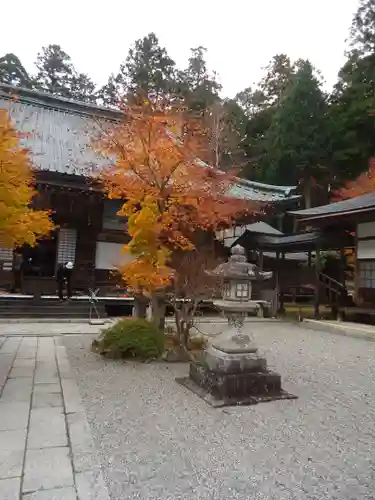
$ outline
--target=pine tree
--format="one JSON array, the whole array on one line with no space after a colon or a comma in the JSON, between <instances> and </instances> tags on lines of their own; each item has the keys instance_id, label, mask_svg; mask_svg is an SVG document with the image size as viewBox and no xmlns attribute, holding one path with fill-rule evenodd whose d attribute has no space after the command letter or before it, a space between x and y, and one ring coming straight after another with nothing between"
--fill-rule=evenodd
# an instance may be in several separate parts
<instances>
[{"instance_id":1,"label":"pine tree","mask_svg":"<svg viewBox=\"0 0 375 500\"><path fill-rule=\"evenodd\" d=\"M359 52L362 56L375 54L375 0L360 0L358 9L353 19L350 32L349 42L351 51Z\"/></svg>"},{"instance_id":2,"label":"pine tree","mask_svg":"<svg viewBox=\"0 0 375 500\"><path fill-rule=\"evenodd\" d=\"M215 102L219 100L219 93L221 89L221 85L217 81L215 74L211 75L208 71L205 58L206 48L200 46L191 50L191 55L189 59L187 70L178 72L177 82L178 94L183 97L188 108L195 111L202 112L214 105Z\"/></svg>"},{"instance_id":3,"label":"pine tree","mask_svg":"<svg viewBox=\"0 0 375 500\"><path fill-rule=\"evenodd\" d=\"M300 61L295 76L274 116L266 138L270 163L269 168L265 173L270 181L286 184L300 183L304 186L306 207L311 205L311 180L318 177L327 170L327 149L330 139L327 112L327 104L318 79L314 74L314 69L309 61Z\"/></svg>"},{"instance_id":4,"label":"pine tree","mask_svg":"<svg viewBox=\"0 0 375 500\"><path fill-rule=\"evenodd\" d=\"M35 78L35 87L46 92L68 98L71 97L71 82L74 75L74 69L69 55L58 45L51 45L42 48L42 52L38 54L37 59L35 64L38 70L38 72Z\"/></svg>"},{"instance_id":5,"label":"pine tree","mask_svg":"<svg viewBox=\"0 0 375 500\"><path fill-rule=\"evenodd\" d=\"M96 95L97 100L98 104L105 106L113 107L115 108L119 106L121 98L121 92L115 76L112 73L109 78L107 83L99 89Z\"/></svg>"},{"instance_id":6,"label":"pine tree","mask_svg":"<svg viewBox=\"0 0 375 500\"><path fill-rule=\"evenodd\" d=\"M3 83L27 88L31 86L31 79L26 70L22 64L20 60L14 53L9 53L0 58L0 82Z\"/></svg>"},{"instance_id":7,"label":"pine tree","mask_svg":"<svg viewBox=\"0 0 375 500\"><path fill-rule=\"evenodd\" d=\"M349 46L346 62L340 71L337 83L330 99L330 117L333 127L333 163L340 182L354 178L367 170L369 158L375 155L375 118L371 115L375 108L375 0L361 0L358 10L354 16L350 31Z\"/></svg>"},{"instance_id":8,"label":"pine tree","mask_svg":"<svg viewBox=\"0 0 375 500\"><path fill-rule=\"evenodd\" d=\"M51 45L42 48L42 52L38 54L36 64L38 71L34 81L35 88L49 93L67 98L88 102L95 102L95 85L87 75L76 71L69 55L58 45Z\"/></svg>"}]
</instances>

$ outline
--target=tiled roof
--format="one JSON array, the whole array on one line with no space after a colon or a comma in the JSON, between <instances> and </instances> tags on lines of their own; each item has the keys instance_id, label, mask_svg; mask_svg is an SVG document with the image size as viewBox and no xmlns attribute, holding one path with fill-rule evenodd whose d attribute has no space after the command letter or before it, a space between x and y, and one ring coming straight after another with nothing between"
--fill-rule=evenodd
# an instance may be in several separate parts
<instances>
[{"instance_id":1,"label":"tiled roof","mask_svg":"<svg viewBox=\"0 0 375 500\"><path fill-rule=\"evenodd\" d=\"M375 192L342 201L312 208L296 211L287 212L301 219L313 219L336 215L345 214L352 212L359 211L375 210Z\"/></svg>"},{"instance_id":2,"label":"tiled roof","mask_svg":"<svg viewBox=\"0 0 375 500\"><path fill-rule=\"evenodd\" d=\"M217 232L216 237L221 240L226 247L231 247L238 239L241 236L247 231L250 233L270 235L282 235L283 233L263 221L259 221L254 223L240 226L235 226L231 228Z\"/></svg>"},{"instance_id":3,"label":"tiled roof","mask_svg":"<svg viewBox=\"0 0 375 500\"><path fill-rule=\"evenodd\" d=\"M104 120L116 120L120 113L116 111L89 104L82 103L32 90L18 88L0 84L0 108L8 109L12 120L20 131L29 133L28 137L23 139L24 145L30 149L34 163L37 168L62 174L90 176L108 164L108 160L95 153L90 146L92 128L95 124L94 116ZM275 203L297 199L300 197L294 194L296 188L292 186L274 186L246 180L238 179L238 183L231 187L229 195L235 198L264 202ZM16 100L11 99L14 95L18 96Z\"/></svg>"}]
</instances>

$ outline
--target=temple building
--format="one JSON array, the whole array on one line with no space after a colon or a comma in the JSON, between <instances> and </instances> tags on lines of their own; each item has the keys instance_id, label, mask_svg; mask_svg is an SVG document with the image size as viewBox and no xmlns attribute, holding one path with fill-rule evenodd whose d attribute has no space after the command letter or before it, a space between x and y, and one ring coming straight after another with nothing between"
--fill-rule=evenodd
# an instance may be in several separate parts
<instances>
[{"instance_id":1,"label":"temple building","mask_svg":"<svg viewBox=\"0 0 375 500\"><path fill-rule=\"evenodd\" d=\"M110 275L125 258L122 248L127 241L126 220L116 215L122 202L107 199L101 189L92 182L92 177L105 165L105 160L97 155L90 146L92 125L95 120L117 120L120 116L118 111L53 96L45 93L0 84L0 108L7 109L15 127L28 135L23 140L24 145L29 148L36 171L36 182L39 195L35 201L37 208L48 208L53 210L53 218L56 228L49 238L41 240L35 248L26 247L22 249L24 260L23 293L53 296L56 292L55 272L59 263L70 261L74 263L73 288L76 292L87 293L88 288L100 288L101 295L115 293ZM238 179L238 183L232 187L231 195L236 198L265 202L270 206L275 207L274 216L279 218L289 209L297 208L298 198L295 187L269 185ZM8 290L12 280L13 250L0 247L0 289ZM231 238L240 236L247 228L242 226L218 235L226 245Z\"/></svg>"}]
</instances>

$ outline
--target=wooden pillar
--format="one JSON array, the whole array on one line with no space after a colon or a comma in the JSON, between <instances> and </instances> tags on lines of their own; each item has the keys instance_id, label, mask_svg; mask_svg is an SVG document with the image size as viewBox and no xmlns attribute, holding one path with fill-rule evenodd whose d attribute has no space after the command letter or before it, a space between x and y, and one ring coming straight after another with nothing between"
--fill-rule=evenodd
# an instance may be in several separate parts
<instances>
[{"instance_id":1,"label":"wooden pillar","mask_svg":"<svg viewBox=\"0 0 375 500\"><path fill-rule=\"evenodd\" d=\"M297 217L294 216L293 223L293 233L296 233L298 229L298 226Z\"/></svg>"},{"instance_id":2,"label":"wooden pillar","mask_svg":"<svg viewBox=\"0 0 375 500\"><path fill-rule=\"evenodd\" d=\"M316 249L315 270L316 281L315 286L314 310L314 315L315 319L319 319L320 313L319 314L320 298L320 287L321 289L320 282L320 250L318 246Z\"/></svg>"},{"instance_id":3,"label":"wooden pillar","mask_svg":"<svg viewBox=\"0 0 375 500\"><path fill-rule=\"evenodd\" d=\"M263 251L261 250L260 249L259 254L258 266L260 270L263 270Z\"/></svg>"},{"instance_id":4,"label":"wooden pillar","mask_svg":"<svg viewBox=\"0 0 375 500\"><path fill-rule=\"evenodd\" d=\"M346 272L345 274L346 268L346 262L345 249L341 247L340 252L340 280L343 286L343 292L340 298L341 299L342 299L345 293L346 287Z\"/></svg>"},{"instance_id":5,"label":"wooden pillar","mask_svg":"<svg viewBox=\"0 0 375 500\"><path fill-rule=\"evenodd\" d=\"M283 232L283 226L284 214L278 214L278 230L281 232Z\"/></svg>"},{"instance_id":6,"label":"wooden pillar","mask_svg":"<svg viewBox=\"0 0 375 500\"><path fill-rule=\"evenodd\" d=\"M274 314L276 317L279 311L279 293L280 289L279 280L279 269L280 261L279 256L280 258L280 252L276 250L276 265L275 286L275 291L274 310Z\"/></svg>"},{"instance_id":7,"label":"wooden pillar","mask_svg":"<svg viewBox=\"0 0 375 500\"><path fill-rule=\"evenodd\" d=\"M284 314L285 313L284 302L283 288L284 287L280 286L280 277L279 280L279 294L280 298L279 303L279 312L280 314ZM282 268L284 268L285 264L285 253L283 250L282 254L281 263L280 263ZM280 265L279 268L280 270Z\"/></svg>"}]
</instances>

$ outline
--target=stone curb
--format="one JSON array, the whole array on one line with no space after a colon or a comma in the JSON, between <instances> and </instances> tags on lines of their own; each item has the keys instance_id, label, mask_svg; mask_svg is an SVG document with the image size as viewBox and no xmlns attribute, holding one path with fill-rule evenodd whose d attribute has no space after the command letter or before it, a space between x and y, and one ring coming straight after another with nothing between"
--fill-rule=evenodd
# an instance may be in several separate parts
<instances>
[{"instance_id":1,"label":"stone curb","mask_svg":"<svg viewBox=\"0 0 375 500\"><path fill-rule=\"evenodd\" d=\"M321 321L317 320L308 319L304 319L301 323L294 323L299 326L307 328L311 330L330 333L343 336L365 340L375 342L375 334L360 328L350 327L344 324L338 322L337 326L333 324L327 324Z\"/></svg>"},{"instance_id":2,"label":"stone curb","mask_svg":"<svg viewBox=\"0 0 375 500\"><path fill-rule=\"evenodd\" d=\"M0 318L0 325L3 324L40 324L38 323L52 324L50 323L57 324L55 323L64 324L64 323L69 324L73 323L80 324L91 324L88 319L84 318L74 318L70 319L62 318L21 318L17 319L13 318ZM111 319L105 318L103 320L105 324L111 323ZM93 325L98 324L94 322Z\"/></svg>"}]
</instances>

